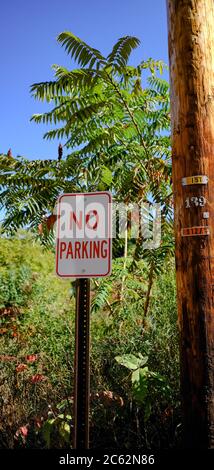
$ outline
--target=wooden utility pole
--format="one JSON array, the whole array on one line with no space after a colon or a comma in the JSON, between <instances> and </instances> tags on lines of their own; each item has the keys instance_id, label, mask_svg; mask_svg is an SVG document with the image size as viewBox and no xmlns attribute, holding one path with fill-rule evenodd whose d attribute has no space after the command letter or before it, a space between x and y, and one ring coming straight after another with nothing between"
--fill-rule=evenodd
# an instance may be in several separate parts
<instances>
[{"instance_id":1,"label":"wooden utility pole","mask_svg":"<svg viewBox=\"0 0 214 470\"><path fill-rule=\"evenodd\" d=\"M176 267L179 321L181 337L181 386L183 403L185 448L214 448L214 442L214 0L167 0L171 94L172 146L175 213Z\"/></svg>"}]
</instances>

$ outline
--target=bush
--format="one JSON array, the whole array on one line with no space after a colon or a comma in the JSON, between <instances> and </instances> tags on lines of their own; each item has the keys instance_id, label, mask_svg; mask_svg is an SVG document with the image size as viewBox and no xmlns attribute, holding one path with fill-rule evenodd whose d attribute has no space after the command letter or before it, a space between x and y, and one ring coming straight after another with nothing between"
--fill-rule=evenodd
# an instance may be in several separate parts
<instances>
[{"instance_id":1,"label":"bush","mask_svg":"<svg viewBox=\"0 0 214 470\"><path fill-rule=\"evenodd\" d=\"M69 283L61 281L54 274L54 256L46 252L28 236L24 238L12 239L0 238L1 267L0 278L1 320L0 334L0 392L1 396L0 437L0 447L13 447L24 443L15 435L18 428L27 425L29 429L33 429L35 420L48 417L49 406L54 405L68 395L71 395L73 370L73 315L74 311L69 294ZM35 433L29 432L30 438L29 445L40 446L45 445L43 441L35 440ZM30 358L37 358L31 362Z\"/></svg>"},{"instance_id":2,"label":"bush","mask_svg":"<svg viewBox=\"0 0 214 470\"><path fill-rule=\"evenodd\" d=\"M144 326L142 312L146 290L146 268L143 262L140 274L127 273L123 303L118 298L123 260L115 260L112 277L92 284L91 349L91 448L154 448L173 447L179 444L180 404L179 387L178 339L174 271L173 261L168 261L163 271L154 282L149 312ZM29 236L19 239L0 239L1 266L0 277L1 307L0 368L1 423L0 428L0 447L60 447L68 445L69 431L73 425L73 412L72 408L75 311L74 291L69 282L57 278L54 273L54 256L46 252ZM124 356L130 354L137 358L147 357L143 373L134 372L124 367Z\"/></svg>"},{"instance_id":3,"label":"bush","mask_svg":"<svg viewBox=\"0 0 214 470\"><path fill-rule=\"evenodd\" d=\"M153 287L151 303L146 328L143 328L142 311L137 309L132 297L126 299L125 305L117 310L111 315L101 312L92 320L92 389L111 391L112 397L120 395L123 406L112 407L108 412L104 412L102 403L97 403L94 412L93 418L97 426L93 428L95 444L101 447L126 447L130 448L138 446L148 448L173 447L179 444L178 430L180 425L179 355L175 284L174 263L171 261L166 264L164 271L157 279ZM140 355L148 357L148 370L160 377L160 380L148 380L147 400L139 405L132 392L131 373L116 363L115 356L123 357L131 354L136 356ZM109 402L115 402L112 398ZM114 416L111 415L114 408Z\"/></svg>"},{"instance_id":4,"label":"bush","mask_svg":"<svg viewBox=\"0 0 214 470\"><path fill-rule=\"evenodd\" d=\"M26 305L27 301L30 296L31 292L33 279L31 269L27 266L23 265L15 270L15 271L10 269L9 271L0 274L0 308L17 307Z\"/></svg>"}]
</instances>

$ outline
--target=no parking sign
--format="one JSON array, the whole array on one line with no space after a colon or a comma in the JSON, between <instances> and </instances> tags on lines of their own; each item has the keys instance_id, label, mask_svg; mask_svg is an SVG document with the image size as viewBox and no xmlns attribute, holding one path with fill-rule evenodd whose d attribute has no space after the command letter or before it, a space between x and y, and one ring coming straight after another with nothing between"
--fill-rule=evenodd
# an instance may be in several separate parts
<instances>
[{"instance_id":1,"label":"no parking sign","mask_svg":"<svg viewBox=\"0 0 214 470\"><path fill-rule=\"evenodd\" d=\"M84 193L64 194L58 198L57 235L56 260L56 272L61 277L71 277L80 278L99 277L106 276L111 274L112 243L111 242L111 207L112 201L110 192L97 192L93 193Z\"/></svg>"}]
</instances>

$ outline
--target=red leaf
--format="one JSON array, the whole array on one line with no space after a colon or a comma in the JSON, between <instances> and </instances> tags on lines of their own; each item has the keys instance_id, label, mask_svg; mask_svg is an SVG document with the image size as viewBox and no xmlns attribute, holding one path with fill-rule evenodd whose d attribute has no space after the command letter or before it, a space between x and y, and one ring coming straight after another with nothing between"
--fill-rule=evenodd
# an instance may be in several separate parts
<instances>
[{"instance_id":1,"label":"red leaf","mask_svg":"<svg viewBox=\"0 0 214 470\"><path fill-rule=\"evenodd\" d=\"M4 334L9 330L6 328L1 328L0 330L0 334Z\"/></svg>"},{"instance_id":2,"label":"red leaf","mask_svg":"<svg viewBox=\"0 0 214 470\"><path fill-rule=\"evenodd\" d=\"M4 355L0 355L0 361L6 362L9 361L17 361L17 357L15 356Z\"/></svg>"},{"instance_id":3,"label":"red leaf","mask_svg":"<svg viewBox=\"0 0 214 470\"><path fill-rule=\"evenodd\" d=\"M38 359L38 355L36 354L31 354L33 355L28 355L25 357L26 361L31 363L36 361Z\"/></svg>"},{"instance_id":4,"label":"red leaf","mask_svg":"<svg viewBox=\"0 0 214 470\"><path fill-rule=\"evenodd\" d=\"M19 428L19 430L22 436L26 437L28 433L28 429L27 426L23 426Z\"/></svg>"},{"instance_id":5,"label":"red leaf","mask_svg":"<svg viewBox=\"0 0 214 470\"><path fill-rule=\"evenodd\" d=\"M36 374L32 376L30 380L31 380L31 383L37 383L43 381L47 379L48 378L41 374Z\"/></svg>"},{"instance_id":6,"label":"red leaf","mask_svg":"<svg viewBox=\"0 0 214 470\"><path fill-rule=\"evenodd\" d=\"M16 367L16 371L17 373L22 372L27 369L27 365L22 363L20 364Z\"/></svg>"},{"instance_id":7,"label":"red leaf","mask_svg":"<svg viewBox=\"0 0 214 470\"><path fill-rule=\"evenodd\" d=\"M18 334L15 332L13 332L12 335L12 337L18 337Z\"/></svg>"}]
</instances>

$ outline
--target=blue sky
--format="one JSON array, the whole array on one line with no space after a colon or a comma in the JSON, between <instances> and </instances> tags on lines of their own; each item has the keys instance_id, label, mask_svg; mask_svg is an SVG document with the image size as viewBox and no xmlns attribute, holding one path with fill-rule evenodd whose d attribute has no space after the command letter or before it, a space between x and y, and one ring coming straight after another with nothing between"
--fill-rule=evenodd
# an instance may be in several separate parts
<instances>
[{"instance_id":1,"label":"blue sky","mask_svg":"<svg viewBox=\"0 0 214 470\"><path fill-rule=\"evenodd\" d=\"M36 82L49 80L53 78L51 64L57 64L74 67L61 46L57 43L56 38L59 33L65 30L69 30L105 54L109 53L113 45L119 37L127 35L137 36L141 41L141 46L134 52L130 64L150 57L168 62L167 39L167 25L165 0L20 0L2 0L1 5L0 34L0 55L1 63L0 86L1 117L0 132L0 153L6 153L11 146L13 155L22 155L28 158L56 158L58 141L51 142L43 140L43 133L51 128L30 122L31 114L42 112L47 109L47 105L34 100L30 94L30 85Z\"/></svg>"}]
</instances>

